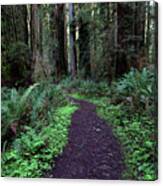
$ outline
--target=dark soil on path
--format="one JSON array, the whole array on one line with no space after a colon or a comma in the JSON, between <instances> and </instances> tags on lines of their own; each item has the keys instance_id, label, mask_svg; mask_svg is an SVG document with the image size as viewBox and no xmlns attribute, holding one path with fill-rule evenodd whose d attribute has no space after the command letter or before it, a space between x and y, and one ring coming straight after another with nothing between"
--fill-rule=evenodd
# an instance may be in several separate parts
<instances>
[{"instance_id":1,"label":"dark soil on path","mask_svg":"<svg viewBox=\"0 0 163 186\"><path fill-rule=\"evenodd\" d=\"M96 112L96 106L83 100L78 100L71 98L74 102L80 105L80 107L72 116L72 123L69 132L68 143L63 152L59 157L55 158L55 165L51 172L45 177L62 178L90 179L121 179L122 172L124 168L121 151L120 145L117 140L113 135L111 127L102 119L97 116Z\"/></svg>"}]
</instances>

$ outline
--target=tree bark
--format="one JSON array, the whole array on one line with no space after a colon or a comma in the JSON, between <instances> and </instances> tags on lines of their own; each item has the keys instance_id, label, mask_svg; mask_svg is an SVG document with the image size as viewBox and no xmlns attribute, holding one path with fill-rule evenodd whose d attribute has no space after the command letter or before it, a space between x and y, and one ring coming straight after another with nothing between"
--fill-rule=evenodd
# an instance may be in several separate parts
<instances>
[{"instance_id":1,"label":"tree bark","mask_svg":"<svg viewBox=\"0 0 163 186\"><path fill-rule=\"evenodd\" d=\"M90 78L91 76L91 63L90 54L91 50L90 45L90 40L89 23L82 17L80 17L79 22L79 70L83 71L82 77L83 76L85 78ZM83 5L81 4L79 5L81 9L84 8L85 8L85 4Z\"/></svg>"},{"instance_id":2,"label":"tree bark","mask_svg":"<svg viewBox=\"0 0 163 186\"><path fill-rule=\"evenodd\" d=\"M54 43L54 47L52 53L55 69L55 79L57 83L62 77L62 76L67 74L67 59L65 55L65 51L67 50L65 44L66 37L64 27L65 29L65 22L64 24L65 19L64 10L65 12L64 4L56 4L58 5L54 5L53 10L51 17L51 20L53 23L51 27L52 31L52 39Z\"/></svg>"},{"instance_id":3,"label":"tree bark","mask_svg":"<svg viewBox=\"0 0 163 186\"><path fill-rule=\"evenodd\" d=\"M71 65L70 69L72 78L75 78L77 74L77 58L76 54L75 39L75 35L76 29L75 31L74 16L74 6L71 2L69 5L69 14L70 30L70 40L69 38L70 42L70 63L71 63L70 67Z\"/></svg>"},{"instance_id":4,"label":"tree bark","mask_svg":"<svg viewBox=\"0 0 163 186\"><path fill-rule=\"evenodd\" d=\"M32 4L31 7L31 41L32 57L32 72L33 70L32 78L34 82L37 78L37 74L38 75L36 71L37 69L38 71L38 64L40 64L43 71L44 73L44 69L43 68L40 59L41 61L40 50L40 23L39 16L39 12L38 7L40 6L36 4Z\"/></svg>"}]
</instances>

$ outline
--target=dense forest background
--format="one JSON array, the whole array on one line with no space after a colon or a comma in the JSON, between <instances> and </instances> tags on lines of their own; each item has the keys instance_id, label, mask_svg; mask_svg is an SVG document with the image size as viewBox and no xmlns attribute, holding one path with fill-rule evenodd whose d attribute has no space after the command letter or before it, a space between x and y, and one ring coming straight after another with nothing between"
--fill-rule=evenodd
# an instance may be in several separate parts
<instances>
[{"instance_id":1,"label":"dense forest background","mask_svg":"<svg viewBox=\"0 0 163 186\"><path fill-rule=\"evenodd\" d=\"M111 2L107 3L53 4L3 5L1 9L1 87L2 104L1 108L2 118L1 134L2 168L2 176L25 177L45 177L55 162L54 158L62 154L68 141L68 133L71 126L71 116L80 106L75 104L68 98L71 97L88 101L96 105L96 113L102 118L109 123L113 130L114 134L119 141L122 147L125 168L121 179L154 180L157 178L157 60L157 32L158 28L157 15L157 4L152 1L145 1L143 2L125 2L121 3Z\"/></svg>"},{"instance_id":2,"label":"dense forest background","mask_svg":"<svg viewBox=\"0 0 163 186\"><path fill-rule=\"evenodd\" d=\"M156 8L150 5L150 2L129 2L124 3L113 3L81 4L28 5L2 6L2 85L15 86L23 86L28 85L41 79L51 79L56 83L68 75L74 78L90 79L97 81L106 80L109 84L116 78L129 71L133 67L140 70L144 67L149 66L156 57L157 53L156 48L157 42L154 37L157 35L156 26Z\"/></svg>"}]
</instances>

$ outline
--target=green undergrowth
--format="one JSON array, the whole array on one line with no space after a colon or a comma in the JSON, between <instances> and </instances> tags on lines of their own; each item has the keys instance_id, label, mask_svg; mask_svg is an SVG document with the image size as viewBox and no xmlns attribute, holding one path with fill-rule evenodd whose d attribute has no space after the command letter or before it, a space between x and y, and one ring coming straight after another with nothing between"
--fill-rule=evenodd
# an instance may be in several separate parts
<instances>
[{"instance_id":1,"label":"green undergrowth","mask_svg":"<svg viewBox=\"0 0 163 186\"><path fill-rule=\"evenodd\" d=\"M113 132L120 142L123 153L124 158L125 168L122 177L124 179L148 180L155 180L157 177L157 155L156 148L157 144L155 140L156 140L156 129L155 120L151 118L144 114L140 115L135 113L132 117L125 109L125 106L121 105L117 105L111 104L107 97L91 97L93 98L87 97L76 93L71 96L78 99L84 99L90 102L95 104L97 106L96 111L99 116L107 121L107 123L113 128Z\"/></svg>"},{"instance_id":2,"label":"green undergrowth","mask_svg":"<svg viewBox=\"0 0 163 186\"><path fill-rule=\"evenodd\" d=\"M141 72L134 69L120 79L108 86L106 82L98 83L88 80L86 81L77 79L77 80L66 79L57 85L44 83L35 84L26 89L9 89L2 86L2 103L1 107L2 117L2 176L25 177L41 177L43 173L49 170L53 162L53 158L62 152L67 142L68 131L70 124L70 119L72 114L77 108L77 106L68 101L67 97L71 96L78 99L88 100L96 105L96 111L99 116L107 121L112 128L115 135L120 142L123 153L125 168L123 174L123 179L148 180L153 180L157 179L157 135L156 131L157 127L157 113L156 108L157 104L157 100L155 96L158 93L154 90L157 90L154 73L148 69L144 68ZM14 126L16 130L13 130Z\"/></svg>"},{"instance_id":3,"label":"green undergrowth","mask_svg":"<svg viewBox=\"0 0 163 186\"><path fill-rule=\"evenodd\" d=\"M120 141L121 142L124 155L124 160L126 168L126 171L124 171L123 178L131 179L146 180L152 180L156 179L156 159L157 155L156 150L156 143L155 132L156 128L154 120L145 115L141 115L137 114L130 116L125 110L124 105L113 105L103 101L103 105L97 107L97 112L99 116L103 118L113 127L113 131Z\"/></svg>"},{"instance_id":4,"label":"green undergrowth","mask_svg":"<svg viewBox=\"0 0 163 186\"><path fill-rule=\"evenodd\" d=\"M104 96L98 96L91 94L84 94L81 92L75 92L70 95L73 97L79 99L84 99L95 104L96 106L96 111L99 116L107 121L107 123L113 128L113 132L120 142L123 153L124 158L125 168L122 177L124 179L147 180L153 180L157 179L157 140L156 135L157 123L156 119L157 117L155 104L154 100L153 85L153 75L148 71L145 68L142 72L134 71L129 72L129 74L124 75L124 77L110 86L110 96L108 93Z\"/></svg>"},{"instance_id":5,"label":"green undergrowth","mask_svg":"<svg viewBox=\"0 0 163 186\"><path fill-rule=\"evenodd\" d=\"M40 177L44 172L49 170L54 162L53 161L54 157L58 156L63 150L67 142L68 132L69 127L71 122L71 115L78 107L68 102L65 97L61 94L60 90L53 86L49 85L51 89L45 89L45 86L36 88L29 98L31 101L33 96L35 100L35 105L32 106L32 110L24 110L28 116L28 123L23 123L12 142L8 143L9 145L7 146L2 154L2 176L15 177ZM14 116L21 121L22 112L17 115L17 112L13 114L12 111L10 118L13 119L8 121L8 129L11 123L15 118L12 117ZM29 108L28 100L26 100L24 107ZM4 99L3 104L9 109L7 104L5 101L8 99ZM17 105L13 105L13 107L17 108ZM4 119L6 114L4 110ZM42 87L44 91L41 92ZM27 94L22 95L28 95ZM37 100L40 99L40 101Z\"/></svg>"},{"instance_id":6,"label":"green undergrowth","mask_svg":"<svg viewBox=\"0 0 163 186\"><path fill-rule=\"evenodd\" d=\"M39 132L34 128L30 127L25 127L26 131L21 133L19 138L16 139L10 149L5 152L2 156L2 176L21 177L40 177L44 171L46 171L51 168L50 165L52 164L53 158L62 153L64 147L67 142L68 130L70 123L70 117L72 113L76 110L76 106L70 105L65 105L67 106L61 107L54 112L50 120L50 123L45 127L43 122Z\"/></svg>"}]
</instances>

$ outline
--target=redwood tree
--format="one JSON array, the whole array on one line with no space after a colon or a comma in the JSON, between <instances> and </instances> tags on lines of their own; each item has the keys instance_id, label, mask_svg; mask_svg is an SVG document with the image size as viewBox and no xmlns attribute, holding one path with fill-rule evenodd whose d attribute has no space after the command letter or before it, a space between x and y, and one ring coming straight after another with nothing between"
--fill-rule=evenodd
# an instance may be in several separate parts
<instances>
[{"instance_id":1,"label":"redwood tree","mask_svg":"<svg viewBox=\"0 0 163 186\"><path fill-rule=\"evenodd\" d=\"M52 27L51 25L52 31L52 42L54 42L54 46L52 54L53 55L53 59L55 67L55 73L56 81L58 81L60 80L62 76L67 74L67 59L65 55L65 48L66 46L64 45L66 38L65 32L64 29L65 25L64 24L65 19L64 10L65 12L64 4L55 4L57 5L53 5L53 10L51 16L51 24L53 21Z\"/></svg>"}]
</instances>

